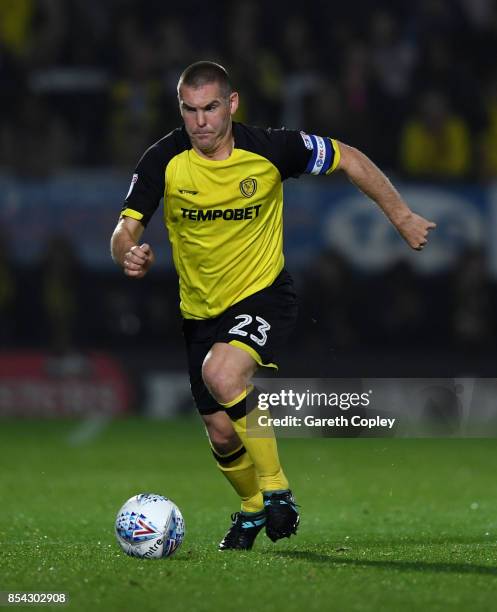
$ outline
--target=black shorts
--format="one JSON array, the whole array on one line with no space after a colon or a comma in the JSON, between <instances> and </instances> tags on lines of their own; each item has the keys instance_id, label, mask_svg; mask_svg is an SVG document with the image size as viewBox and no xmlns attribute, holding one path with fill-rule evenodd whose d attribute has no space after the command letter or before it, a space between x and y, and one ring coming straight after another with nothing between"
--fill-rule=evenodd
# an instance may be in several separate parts
<instances>
[{"instance_id":1,"label":"black shorts","mask_svg":"<svg viewBox=\"0 0 497 612\"><path fill-rule=\"evenodd\" d=\"M260 366L278 368L278 354L284 346L295 326L298 311L297 300L291 275L284 269L275 280L272 285L238 302L217 317L203 320L183 319L183 331L186 343L191 390L198 410L202 414L211 414L223 409L210 394L203 381L202 374L203 361L215 342L222 342L232 344L248 352Z\"/></svg>"}]
</instances>

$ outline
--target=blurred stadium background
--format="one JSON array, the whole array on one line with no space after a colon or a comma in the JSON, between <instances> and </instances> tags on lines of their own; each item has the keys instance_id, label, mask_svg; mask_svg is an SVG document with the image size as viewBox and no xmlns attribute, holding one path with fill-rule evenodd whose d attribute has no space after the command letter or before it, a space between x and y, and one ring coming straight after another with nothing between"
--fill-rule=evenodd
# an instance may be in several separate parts
<instances>
[{"instance_id":1,"label":"blurred stadium background","mask_svg":"<svg viewBox=\"0 0 497 612\"><path fill-rule=\"evenodd\" d=\"M237 119L256 125L293 128L338 138L364 151L390 175L415 210L439 223L429 246L422 254L410 252L379 212L340 176L286 182L286 265L297 281L301 304L300 323L282 367L283 376L361 377L496 376L497 230L497 6L492 0L421 0L417 2L314 2L309 9L283 0L173 3L129 0L0 0L0 380L0 416L108 415L133 411L159 416L192 411L178 311L177 283L159 211L145 234L159 257L155 268L144 281L131 282L111 263L109 241L136 162L144 149L180 123L174 89L182 68L199 59L214 59L227 67L243 100Z\"/></svg>"}]
</instances>

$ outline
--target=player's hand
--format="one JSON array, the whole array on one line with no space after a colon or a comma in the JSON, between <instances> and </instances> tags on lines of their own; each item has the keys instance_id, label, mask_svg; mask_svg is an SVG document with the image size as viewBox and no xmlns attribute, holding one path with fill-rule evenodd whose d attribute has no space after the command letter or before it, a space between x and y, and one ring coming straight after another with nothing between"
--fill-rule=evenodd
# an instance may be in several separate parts
<instances>
[{"instance_id":1,"label":"player's hand","mask_svg":"<svg viewBox=\"0 0 497 612\"><path fill-rule=\"evenodd\" d=\"M148 244L145 243L139 246L135 244L130 250L125 253L123 263L124 272L127 276L135 278L142 278L148 271L150 267L155 261L155 257L151 248Z\"/></svg>"},{"instance_id":2,"label":"player's hand","mask_svg":"<svg viewBox=\"0 0 497 612\"><path fill-rule=\"evenodd\" d=\"M398 231L411 248L419 251L422 250L428 241L428 232L436 227L436 224L410 211L409 214L402 218L396 225Z\"/></svg>"}]
</instances>

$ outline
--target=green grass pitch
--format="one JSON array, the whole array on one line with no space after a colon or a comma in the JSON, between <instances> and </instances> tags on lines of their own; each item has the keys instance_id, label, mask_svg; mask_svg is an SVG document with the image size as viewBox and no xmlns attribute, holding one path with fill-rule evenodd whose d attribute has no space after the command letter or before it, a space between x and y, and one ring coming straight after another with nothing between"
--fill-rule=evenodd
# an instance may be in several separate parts
<instances>
[{"instance_id":1,"label":"green grass pitch","mask_svg":"<svg viewBox=\"0 0 497 612\"><path fill-rule=\"evenodd\" d=\"M126 419L110 423L98 436L74 442L82 425L72 421L0 421L0 590L64 591L70 594L69 610L258 611L281 610L393 611L428 610L473 611L497 608L497 440L373 439L281 439L279 452L301 508L302 520L298 536L273 544L261 533L251 553L217 552L217 544L229 525L229 514L237 509L237 501L223 477L217 471L199 421L188 419L165 422ZM184 514L187 531L185 541L175 558L160 560L128 559L117 547L113 531L114 516L122 503L133 494L149 491L161 493L175 500Z\"/></svg>"}]
</instances>

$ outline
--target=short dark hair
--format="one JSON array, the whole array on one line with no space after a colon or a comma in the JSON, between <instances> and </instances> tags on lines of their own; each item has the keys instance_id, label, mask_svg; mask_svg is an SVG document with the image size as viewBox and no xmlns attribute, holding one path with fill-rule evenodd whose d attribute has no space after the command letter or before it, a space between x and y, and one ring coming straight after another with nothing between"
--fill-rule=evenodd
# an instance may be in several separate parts
<instances>
[{"instance_id":1,"label":"short dark hair","mask_svg":"<svg viewBox=\"0 0 497 612\"><path fill-rule=\"evenodd\" d=\"M223 96L227 97L232 93L233 89L228 73L224 67L217 63L210 61L199 61L190 65L184 70L179 79L177 89L179 97L180 87L184 85L195 88L198 88L208 83L219 83Z\"/></svg>"}]
</instances>

